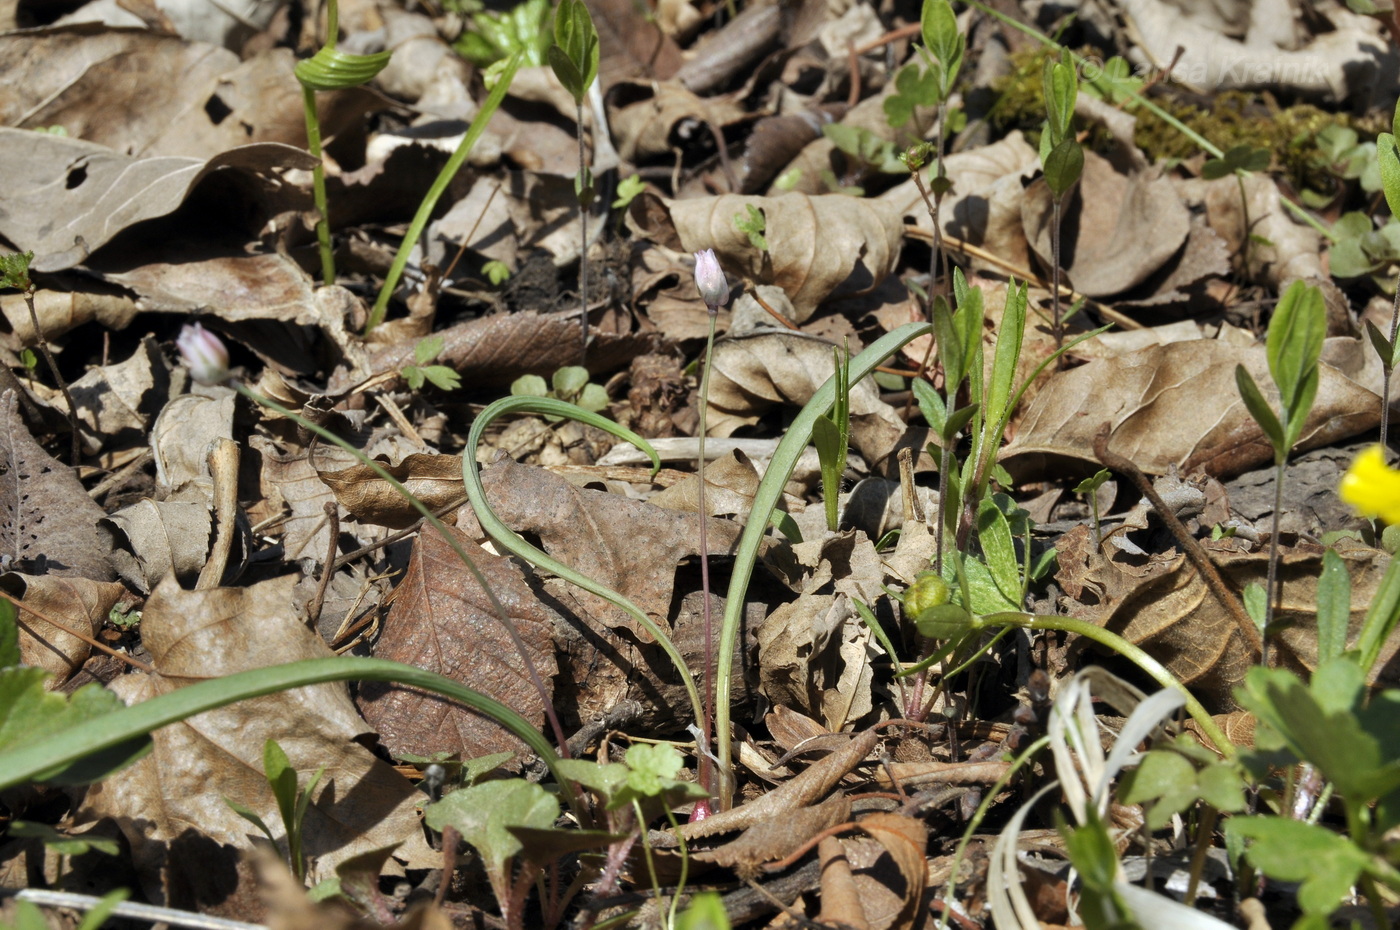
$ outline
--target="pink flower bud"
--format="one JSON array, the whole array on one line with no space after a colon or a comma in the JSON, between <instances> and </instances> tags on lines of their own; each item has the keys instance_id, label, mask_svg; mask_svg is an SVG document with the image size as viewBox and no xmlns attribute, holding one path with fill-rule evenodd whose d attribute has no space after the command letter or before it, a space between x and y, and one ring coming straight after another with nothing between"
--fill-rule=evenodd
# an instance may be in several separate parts
<instances>
[{"instance_id":1,"label":"pink flower bud","mask_svg":"<svg viewBox=\"0 0 1400 930\"><path fill-rule=\"evenodd\" d=\"M229 379L229 356L226 347L216 335L206 330L198 323L184 325L176 341L181 357L196 381L207 385L222 384Z\"/></svg>"},{"instance_id":2,"label":"pink flower bud","mask_svg":"<svg viewBox=\"0 0 1400 930\"><path fill-rule=\"evenodd\" d=\"M724 273L712 248L694 253L696 261L695 277L699 293L711 312L728 303L730 297L728 284Z\"/></svg>"}]
</instances>

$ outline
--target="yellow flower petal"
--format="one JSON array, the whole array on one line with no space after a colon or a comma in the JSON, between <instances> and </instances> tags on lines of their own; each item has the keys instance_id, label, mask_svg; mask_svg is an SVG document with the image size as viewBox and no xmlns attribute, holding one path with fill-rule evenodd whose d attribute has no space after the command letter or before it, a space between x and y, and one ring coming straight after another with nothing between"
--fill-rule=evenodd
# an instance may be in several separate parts
<instances>
[{"instance_id":1,"label":"yellow flower petal","mask_svg":"<svg viewBox=\"0 0 1400 930\"><path fill-rule=\"evenodd\" d=\"M1400 523L1400 471L1388 466L1380 446L1373 446L1359 454L1342 478L1339 489L1341 499L1364 516L1378 517L1387 523Z\"/></svg>"}]
</instances>

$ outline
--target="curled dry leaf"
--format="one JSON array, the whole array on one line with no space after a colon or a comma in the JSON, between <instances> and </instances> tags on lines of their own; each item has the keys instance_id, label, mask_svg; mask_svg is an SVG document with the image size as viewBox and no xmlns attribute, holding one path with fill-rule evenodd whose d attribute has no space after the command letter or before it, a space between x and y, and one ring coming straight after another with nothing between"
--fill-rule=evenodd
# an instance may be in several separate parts
<instances>
[{"instance_id":1,"label":"curled dry leaf","mask_svg":"<svg viewBox=\"0 0 1400 930\"><path fill-rule=\"evenodd\" d=\"M713 355L709 402L709 434L725 438L742 426L755 424L774 404L801 406L836 372L832 344L797 332L768 332L725 339L716 344ZM850 444L874 467L885 461L905 434L905 425L894 409L880 399L878 387L870 377L850 386Z\"/></svg>"},{"instance_id":2,"label":"curled dry leaf","mask_svg":"<svg viewBox=\"0 0 1400 930\"><path fill-rule=\"evenodd\" d=\"M366 850L403 842L421 834L414 808L418 794L411 784L357 742L369 732L341 683L331 683L282 692L214 710L154 732L154 750L141 761L89 789L79 819L114 818L129 843L142 886L152 902L165 899L160 877L173 841L191 829L219 844L248 849L251 826L226 805L225 796L248 806L270 824L281 824L277 804L263 776L262 753L266 739L278 739L296 770L309 773L324 765L327 771L304 821L305 852L314 859L313 880L329 876L337 863ZM129 704L167 693L191 683L252 668L331 655L321 639L289 612L294 578L284 577L246 588L186 592L168 577L152 594L143 613L142 633L157 673L122 677L112 686Z\"/></svg>"},{"instance_id":3,"label":"curled dry leaf","mask_svg":"<svg viewBox=\"0 0 1400 930\"><path fill-rule=\"evenodd\" d=\"M544 724L542 697L527 675L520 654L479 581L437 531L427 527L416 540L407 571L396 589L374 655L423 668L460 682L498 700L537 725ZM502 751L521 751L523 744L491 719L433 694L373 681L362 685L358 705L391 753L426 755L446 751L467 759ZM521 638L542 681L549 687L557 673L551 637L557 616L537 598L511 560L488 553L454 529L448 528L478 569Z\"/></svg>"},{"instance_id":4,"label":"curled dry leaf","mask_svg":"<svg viewBox=\"0 0 1400 930\"><path fill-rule=\"evenodd\" d=\"M1062 554L1057 579L1078 595L1065 601L1070 613L1114 631L1158 659L1216 713L1235 709L1233 689L1258 660L1232 617L1213 596L1188 558L1174 549L1146 560L1128 555L1108 541L1096 552L1087 526L1078 526L1058 546ZM1281 631L1273 638L1281 662L1305 675L1317 666L1317 584L1321 571L1322 546L1299 543L1284 547L1279 571L1283 590L1281 611L1275 615ZM1351 579L1351 637L1356 637L1389 560L1381 551L1358 545L1338 549ZM1232 590L1241 591L1251 582L1266 583L1268 551L1243 552L1204 542ZM1383 649L1373 677L1377 683L1394 687L1397 671L1389 666L1400 642L1394 635Z\"/></svg>"},{"instance_id":5,"label":"curled dry leaf","mask_svg":"<svg viewBox=\"0 0 1400 930\"><path fill-rule=\"evenodd\" d=\"M702 146L713 149L714 143L710 127L717 131L745 117L743 109L727 97L702 98L676 83L661 83L628 81L615 86L609 93L610 118L609 122L620 156L628 162L639 164L662 158L673 157L676 150L690 150L700 139Z\"/></svg>"},{"instance_id":6,"label":"curled dry leaf","mask_svg":"<svg viewBox=\"0 0 1400 930\"><path fill-rule=\"evenodd\" d=\"M421 514L391 485L367 465L357 464L349 468L335 471L316 471L320 478L334 493L336 501L359 521L397 529L407 527L421 518ZM383 469L402 484L431 510L436 511L464 497L461 456L451 455L411 454L396 465L382 463Z\"/></svg>"},{"instance_id":7,"label":"curled dry leaf","mask_svg":"<svg viewBox=\"0 0 1400 930\"><path fill-rule=\"evenodd\" d=\"M1235 383L1234 366L1242 363L1268 396L1273 390L1263 346L1240 347L1215 340L1198 340L1152 346L1113 358L1097 359L1079 368L1055 373L1026 411L1017 435L1002 451L1001 462L1022 481L1044 473L1052 461L1077 460L1097 469L1092 440L1100 425L1108 421L1113 427L1112 448L1150 474L1161 474L1174 464L1187 474L1199 469L1217 477L1233 475L1273 459L1272 447L1244 406ZM1374 428L1380 419L1378 397L1322 362L1317 397L1297 447L1302 450L1331 443Z\"/></svg>"},{"instance_id":8,"label":"curled dry leaf","mask_svg":"<svg viewBox=\"0 0 1400 930\"><path fill-rule=\"evenodd\" d=\"M903 230L898 213L884 202L837 195L810 196L796 193L774 198L734 195L665 202L677 235L686 251L714 248L723 266L732 274L739 274L756 284L775 284L788 292L801 322L811 316L819 304L830 297L857 295L873 289L892 272L899 255ZM768 252L756 250L746 235L734 225L735 217L747 217L749 206L763 213Z\"/></svg>"},{"instance_id":9,"label":"curled dry leaf","mask_svg":"<svg viewBox=\"0 0 1400 930\"><path fill-rule=\"evenodd\" d=\"M887 878L881 882L883 889L893 893L899 898L899 909L889 923L879 922L896 930L908 930L919 925L919 908L927 881L927 869L924 857L927 844L927 827L923 822L912 817L896 813L876 812L861 819L856 825L878 842L889 856L897 870L898 882ZM863 888L862 898L869 901L871 893ZM857 876L858 883L862 877L873 879L873 875Z\"/></svg>"},{"instance_id":10,"label":"curled dry leaf","mask_svg":"<svg viewBox=\"0 0 1400 930\"><path fill-rule=\"evenodd\" d=\"M1082 180L1065 200L1061 213L1061 263L1076 291L1094 298L1119 293L1139 285L1164 266L1186 242L1191 220L1172 183L1155 170L1128 175L1118 172L1108 160L1090 151L1085 151ZM1022 219L1025 236L1046 269L1052 265L1053 196L1042 177L1026 189L1022 202Z\"/></svg>"}]
</instances>

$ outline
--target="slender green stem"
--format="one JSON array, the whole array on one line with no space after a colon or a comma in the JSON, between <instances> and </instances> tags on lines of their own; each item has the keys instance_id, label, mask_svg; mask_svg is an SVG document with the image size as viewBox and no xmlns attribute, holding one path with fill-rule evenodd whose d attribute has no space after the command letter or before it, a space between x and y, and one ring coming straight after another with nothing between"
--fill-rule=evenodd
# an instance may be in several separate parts
<instances>
[{"instance_id":1,"label":"slender green stem","mask_svg":"<svg viewBox=\"0 0 1400 930\"><path fill-rule=\"evenodd\" d=\"M366 333L378 326L386 317L388 304L407 264L411 253L426 227L439 200L459 171L482 134L487 124L504 99L523 57L523 52L517 51L506 63L495 84L473 119L463 139L436 178L421 202L396 255L366 324Z\"/></svg>"},{"instance_id":2,"label":"slender green stem","mask_svg":"<svg viewBox=\"0 0 1400 930\"><path fill-rule=\"evenodd\" d=\"M1218 751L1229 759L1235 756L1236 748L1193 694L1168 670L1142 649L1110 631L1088 622L1070 617L1035 615L1018 612L1006 612L983 616L982 621L988 624L1017 626L1029 630L1052 630L1074 633L1101 645L1126 658L1164 688L1174 689L1183 695L1187 712Z\"/></svg>"},{"instance_id":3,"label":"slender green stem","mask_svg":"<svg viewBox=\"0 0 1400 930\"><path fill-rule=\"evenodd\" d=\"M520 656L528 677L541 699L543 711L554 733L561 755L568 756L567 741L553 704L551 696L538 672L527 647L487 579L456 538L430 509L379 463L371 459L340 437L241 384L237 384L236 389L255 402L293 420L322 438L351 453L413 506L451 548L472 575L490 603L493 611ZM329 563L325 570L331 571Z\"/></svg>"},{"instance_id":4,"label":"slender green stem","mask_svg":"<svg viewBox=\"0 0 1400 930\"><path fill-rule=\"evenodd\" d=\"M318 214L316 227L322 270L322 279L325 286L333 286L335 279L334 262L329 230L329 220L319 121L316 108L315 91L303 84L303 102L309 152L313 159L313 198Z\"/></svg>"},{"instance_id":5,"label":"slender green stem","mask_svg":"<svg viewBox=\"0 0 1400 930\"><path fill-rule=\"evenodd\" d=\"M1062 196L1056 195L1052 203L1052 285L1051 289L1052 307L1052 326L1057 350L1063 346L1064 332L1060 301L1061 222Z\"/></svg>"},{"instance_id":6,"label":"slender green stem","mask_svg":"<svg viewBox=\"0 0 1400 930\"><path fill-rule=\"evenodd\" d=\"M1271 536L1266 581L1266 600L1264 625L1260 633L1260 664L1269 667L1270 651L1270 634L1277 606L1281 606L1281 588L1278 577L1279 551L1279 538L1282 502L1282 489L1284 481L1286 461L1279 461L1276 466L1273 512L1271 519Z\"/></svg>"},{"instance_id":7,"label":"slender green stem","mask_svg":"<svg viewBox=\"0 0 1400 930\"><path fill-rule=\"evenodd\" d=\"M785 485L810 439L815 421L830 409L835 399L835 378L834 373L813 395L794 420L776 449L754 497L752 508L739 542L726 599L724 619L717 649L715 711L716 753L720 766L721 806L727 808L732 800L732 675L734 655L742 629L747 589L757 561L758 552ZM878 364L912 340L933 330L927 323L909 323L884 336L850 362L850 383L855 384L872 372Z\"/></svg>"},{"instance_id":8,"label":"slender green stem","mask_svg":"<svg viewBox=\"0 0 1400 930\"><path fill-rule=\"evenodd\" d=\"M704 720L704 709L693 677L683 657L667 633L638 606L620 594L569 567L528 543L503 522L488 503L478 469L471 455L478 446L486 428L497 418L510 412L530 412L569 417L607 431L635 445L647 454L653 462L653 469L659 468L659 460L654 449L642 438L605 418L564 402L553 399L527 396L506 397L490 405L478 415L471 428L462 462L465 491L484 531L514 555L608 601L625 612L653 637L671 661L687 693L694 719L699 726Z\"/></svg>"},{"instance_id":9,"label":"slender green stem","mask_svg":"<svg viewBox=\"0 0 1400 930\"><path fill-rule=\"evenodd\" d=\"M714 713L714 670L715 666L708 538L708 515L705 480L708 394L717 321L717 307L709 310L709 326L699 392L698 452L697 467L697 494L704 635L704 717L697 722L702 728L703 736L697 774L699 784L714 796L715 788L712 775L711 752L704 752L703 740L710 740L713 733Z\"/></svg>"},{"instance_id":10,"label":"slender green stem","mask_svg":"<svg viewBox=\"0 0 1400 930\"><path fill-rule=\"evenodd\" d=\"M581 239L581 247L579 259L579 282L581 313L580 365L586 366L588 335L588 257L589 246L587 227L589 210L588 197L588 185L585 181L591 181L586 172L586 153L584 141L583 110L582 99L576 100L576 133L578 149L578 181L577 200L579 208Z\"/></svg>"},{"instance_id":11,"label":"slender green stem","mask_svg":"<svg viewBox=\"0 0 1400 930\"><path fill-rule=\"evenodd\" d=\"M1380 442L1384 455L1389 456L1388 434L1390 399L1390 389L1392 374L1392 362L1394 355L1394 346L1400 324L1400 276L1398 274L1392 308L1392 316L1389 332L1389 344L1391 348L1391 358L1382 358L1383 372L1383 387L1381 401Z\"/></svg>"}]
</instances>

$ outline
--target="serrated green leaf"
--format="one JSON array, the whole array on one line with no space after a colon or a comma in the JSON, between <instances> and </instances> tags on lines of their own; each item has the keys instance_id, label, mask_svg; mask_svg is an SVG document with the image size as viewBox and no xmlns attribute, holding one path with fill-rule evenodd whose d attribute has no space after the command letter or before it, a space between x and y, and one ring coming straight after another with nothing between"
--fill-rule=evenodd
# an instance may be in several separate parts
<instances>
[{"instance_id":1,"label":"serrated green leaf","mask_svg":"<svg viewBox=\"0 0 1400 930\"><path fill-rule=\"evenodd\" d=\"M392 52L386 51L370 55L356 55L340 51L331 46L324 46L312 58L301 61L294 67L294 73L301 84L313 91L329 91L360 86L369 82L389 63Z\"/></svg>"},{"instance_id":2,"label":"serrated green leaf","mask_svg":"<svg viewBox=\"0 0 1400 930\"><path fill-rule=\"evenodd\" d=\"M435 359L442 350L445 344L445 339L440 334L424 338L417 343L414 350L415 362L419 365L425 365Z\"/></svg>"},{"instance_id":3,"label":"serrated green leaf","mask_svg":"<svg viewBox=\"0 0 1400 930\"><path fill-rule=\"evenodd\" d=\"M1210 805L1220 812L1231 813L1245 809L1247 802L1243 775L1236 765L1229 762L1222 761L1209 763L1197 773L1196 779L1199 795L1202 801Z\"/></svg>"},{"instance_id":4,"label":"serrated green leaf","mask_svg":"<svg viewBox=\"0 0 1400 930\"><path fill-rule=\"evenodd\" d=\"M1298 890L1298 902L1307 911L1326 914L1335 909L1368 864L1368 854L1346 838L1320 826L1280 817L1233 817L1226 825L1227 832L1253 840L1247 851L1248 858L1265 874L1280 880L1302 882Z\"/></svg>"},{"instance_id":5,"label":"serrated green leaf","mask_svg":"<svg viewBox=\"0 0 1400 930\"><path fill-rule=\"evenodd\" d=\"M1045 160L1044 171L1047 184L1056 197L1061 197L1077 182L1082 173L1084 162L1084 154L1081 146L1074 138L1066 138L1054 147Z\"/></svg>"},{"instance_id":6,"label":"serrated green leaf","mask_svg":"<svg viewBox=\"0 0 1400 930\"><path fill-rule=\"evenodd\" d=\"M1281 463L1286 459L1287 453L1283 428L1276 415L1263 396L1253 378L1243 366L1237 364L1235 372L1237 385L1242 399L1251 415L1274 447L1277 462Z\"/></svg>"},{"instance_id":7,"label":"serrated green leaf","mask_svg":"<svg viewBox=\"0 0 1400 930\"><path fill-rule=\"evenodd\" d=\"M48 673L38 668L15 666L0 671L0 772L5 768L5 757L8 752L56 736L66 729L126 709L121 699L97 683L86 684L69 696L44 690ZM149 734L144 735L67 766L41 773L35 780L60 785L83 784L98 780L136 761L151 750Z\"/></svg>"},{"instance_id":8,"label":"serrated green leaf","mask_svg":"<svg viewBox=\"0 0 1400 930\"><path fill-rule=\"evenodd\" d=\"M462 385L459 373L453 369L446 366L432 365L422 369L422 375L440 389L444 391L452 391L457 389Z\"/></svg>"},{"instance_id":9,"label":"serrated green leaf","mask_svg":"<svg viewBox=\"0 0 1400 930\"><path fill-rule=\"evenodd\" d=\"M1169 822L1173 815L1183 811L1197 799L1196 769L1186 758L1171 750L1154 750L1145 754L1137 768L1125 774L1122 789L1123 803L1145 803L1149 805L1148 820L1151 829L1157 829Z\"/></svg>"}]
</instances>

